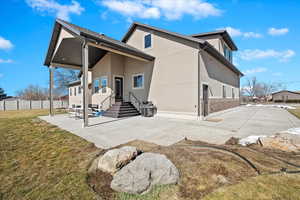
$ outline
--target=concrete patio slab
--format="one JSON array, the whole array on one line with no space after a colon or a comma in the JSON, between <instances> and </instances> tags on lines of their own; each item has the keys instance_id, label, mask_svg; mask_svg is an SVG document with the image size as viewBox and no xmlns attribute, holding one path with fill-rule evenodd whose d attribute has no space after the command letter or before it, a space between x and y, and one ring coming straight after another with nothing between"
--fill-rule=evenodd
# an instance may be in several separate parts
<instances>
[{"instance_id":1,"label":"concrete patio slab","mask_svg":"<svg viewBox=\"0 0 300 200\"><path fill-rule=\"evenodd\" d=\"M121 119L115 119L103 117L93 118L90 119L90 126L86 128L82 128L82 120L78 119L70 118L66 115L57 115L53 117L47 116L39 117L42 119L63 129L73 133L93 143L98 147L103 148L110 148L137 139L155 143L161 145L171 145L185 138L193 140L199 140L211 143L222 144L231 137L245 137L251 135L272 135L277 132L283 131L295 127L300 127L300 120L283 109L278 108L250 107L242 106L225 112L219 113L210 116L209 119L218 119L219 122L201 121L195 120L175 119L158 116L152 118L136 117Z\"/></svg>"}]
</instances>

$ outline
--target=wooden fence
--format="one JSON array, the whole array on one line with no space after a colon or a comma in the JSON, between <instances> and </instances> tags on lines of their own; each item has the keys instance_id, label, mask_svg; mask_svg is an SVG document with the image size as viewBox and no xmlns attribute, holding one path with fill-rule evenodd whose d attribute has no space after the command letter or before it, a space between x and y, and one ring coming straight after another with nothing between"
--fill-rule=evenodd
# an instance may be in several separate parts
<instances>
[{"instance_id":1,"label":"wooden fence","mask_svg":"<svg viewBox=\"0 0 300 200\"><path fill-rule=\"evenodd\" d=\"M3 100L1 101L0 102L0 111L11 110L22 110L41 109L49 109L50 107L50 101L48 100L36 100L32 101L26 100ZM53 103L54 108L67 108L68 106L68 102L66 101L55 100Z\"/></svg>"}]
</instances>

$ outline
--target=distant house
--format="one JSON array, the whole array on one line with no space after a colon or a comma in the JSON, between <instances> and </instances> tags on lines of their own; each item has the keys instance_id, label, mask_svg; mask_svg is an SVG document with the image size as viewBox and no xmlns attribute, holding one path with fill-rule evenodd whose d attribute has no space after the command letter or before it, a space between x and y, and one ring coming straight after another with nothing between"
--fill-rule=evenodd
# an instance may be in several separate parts
<instances>
[{"instance_id":1,"label":"distant house","mask_svg":"<svg viewBox=\"0 0 300 200\"><path fill-rule=\"evenodd\" d=\"M69 103L69 107L82 107L83 102L83 98L82 81L82 73L80 73L79 76L80 79L69 83L68 87L69 92L68 97ZM88 91L90 98L92 94L91 87L91 72L89 72L89 91ZM91 97L89 100L89 104L91 104Z\"/></svg>"},{"instance_id":2,"label":"distant house","mask_svg":"<svg viewBox=\"0 0 300 200\"><path fill-rule=\"evenodd\" d=\"M273 102L285 102L296 103L300 103L300 92L289 91L287 90L281 90L283 91L279 91L272 94L272 98Z\"/></svg>"},{"instance_id":3,"label":"distant house","mask_svg":"<svg viewBox=\"0 0 300 200\"><path fill-rule=\"evenodd\" d=\"M233 64L233 52L237 51L237 47L229 35L225 30L189 35L182 34L139 23L133 23L121 41L109 37L61 20L57 18L45 62L47 67L62 67L83 70L85 75L87 70L92 72L92 93L89 102L84 102L84 109L90 102L100 105L107 104L103 109L112 113L122 111L122 109L109 109L115 105L110 106L111 98L116 105L126 106L130 104L138 109L141 102L150 101L157 107L158 114L187 115L197 118L205 117L210 113L226 109L240 105L240 77L244 76ZM76 96L81 95L80 82L70 83L70 105L77 104L82 104L82 98ZM117 114L112 116L129 116ZM87 88L85 83L83 88Z\"/></svg>"}]
</instances>

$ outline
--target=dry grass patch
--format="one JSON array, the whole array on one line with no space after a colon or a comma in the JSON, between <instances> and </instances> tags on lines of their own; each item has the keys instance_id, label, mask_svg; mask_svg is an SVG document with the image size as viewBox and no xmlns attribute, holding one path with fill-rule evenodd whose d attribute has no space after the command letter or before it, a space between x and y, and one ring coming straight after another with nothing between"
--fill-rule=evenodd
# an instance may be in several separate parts
<instances>
[{"instance_id":1,"label":"dry grass patch","mask_svg":"<svg viewBox=\"0 0 300 200\"><path fill-rule=\"evenodd\" d=\"M252 178L248 180L235 185L230 186L222 188L210 194L203 199L205 200L230 200L234 199L245 200L257 199L272 200L300 200L300 174L281 174L279 175L265 175Z\"/></svg>"},{"instance_id":2,"label":"dry grass patch","mask_svg":"<svg viewBox=\"0 0 300 200\"><path fill-rule=\"evenodd\" d=\"M288 110L290 113L294 115L300 119L300 107L295 108L297 109L292 109Z\"/></svg>"},{"instance_id":3,"label":"dry grass patch","mask_svg":"<svg viewBox=\"0 0 300 200\"><path fill-rule=\"evenodd\" d=\"M47 110L35 110L31 111L9 111L0 113L0 199L95 199L95 194L92 190L86 183L87 167L90 162L99 150L92 144L72 134L37 119L36 115L43 115L47 114Z\"/></svg>"}]
</instances>

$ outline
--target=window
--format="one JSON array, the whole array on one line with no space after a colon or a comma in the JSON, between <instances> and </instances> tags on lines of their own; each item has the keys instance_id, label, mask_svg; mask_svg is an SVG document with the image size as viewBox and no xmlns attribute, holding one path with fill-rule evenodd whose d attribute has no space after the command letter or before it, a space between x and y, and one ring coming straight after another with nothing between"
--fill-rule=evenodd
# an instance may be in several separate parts
<instances>
[{"instance_id":1,"label":"window","mask_svg":"<svg viewBox=\"0 0 300 200\"><path fill-rule=\"evenodd\" d=\"M235 97L234 88L232 88L232 97L234 100Z\"/></svg>"},{"instance_id":2,"label":"window","mask_svg":"<svg viewBox=\"0 0 300 200\"><path fill-rule=\"evenodd\" d=\"M144 36L144 48L149 48L153 45L152 44L151 34L148 34Z\"/></svg>"},{"instance_id":3,"label":"window","mask_svg":"<svg viewBox=\"0 0 300 200\"><path fill-rule=\"evenodd\" d=\"M224 43L224 54L225 58L231 62L232 62L232 52Z\"/></svg>"},{"instance_id":4,"label":"window","mask_svg":"<svg viewBox=\"0 0 300 200\"><path fill-rule=\"evenodd\" d=\"M106 76L103 76L100 78L101 82L102 93L106 93L107 84L108 80Z\"/></svg>"},{"instance_id":5,"label":"window","mask_svg":"<svg viewBox=\"0 0 300 200\"><path fill-rule=\"evenodd\" d=\"M226 88L223 84L222 88L223 92L223 98L226 98Z\"/></svg>"},{"instance_id":6,"label":"window","mask_svg":"<svg viewBox=\"0 0 300 200\"><path fill-rule=\"evenodd\" d=\"M69 88L69 95L72 96L72 88Z\"/></svg>"},{"instance_id":7,"label":"window","mask_svg":"<svg viewBox=\"0 0 300 200\"><path fill-rule=\"evenodd\" d=\"M77 87L74 87L74 96L76 96Z\"/></svg>"},{"instance_id":8,"label":"window","mask_svg":"<svg viewBox=\"0 0 300 200\"><path fill-rule=\"evenodd\" d=\"M138 75L133 75L133 89L143 89L144 87L144 75L142 74L136 74Z\"/></svg>"},{"instance_id":9,"label":"window","mask_svg":"<svg viewBox=\"0 0 300 200\"><path fill-rule=\"evenodd\" d=\"M99 91L99 79L94 79L94 84L93 82L94 89L94 93L98 93Z\"/></svg>"},{"instance_id":10,"label":"window","mask_svg":"<svg viewBox=\"0 0 300 200\"><path fill-rule=\"evenodd\" d=\"M78 88L78 94L81 94L81 91L82 87L80 85Z\"/></svg>"}]
</instances>

